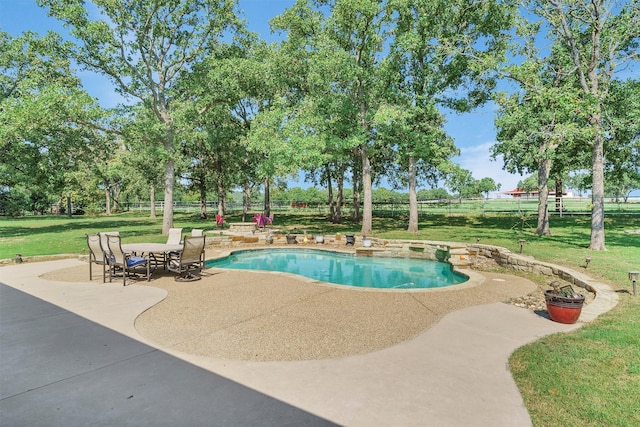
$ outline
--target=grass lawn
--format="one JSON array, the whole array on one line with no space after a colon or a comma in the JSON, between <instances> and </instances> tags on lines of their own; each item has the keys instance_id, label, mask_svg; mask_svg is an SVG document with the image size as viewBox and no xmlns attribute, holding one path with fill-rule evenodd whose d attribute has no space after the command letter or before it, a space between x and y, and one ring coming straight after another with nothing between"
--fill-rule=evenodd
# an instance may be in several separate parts
<instances>
[{"instance_id":1,"label":"grass lawn","mask_svg":"<svg viewBox=\"0 0 640 427\"><path fill-rule=\"evenodd\" d=\"M586 255L592 258L588 268L589 275L610 285L621 295L618 306L595 321L572 333L549 336L517 350L510 359L510 366L535 426L640 426L640 296L631 296L632 288L627 276L628 270L640 270L640 234L630 233L640 229L640 216L610 215L606 220L607 251L597 252L589 251L590 220L588 216L552 217L551 223L552 236L535 236L535 216L524 217L502 215L472 216L427 215L421 219L419 233L405 232L406 226L397 218L374 218L374 237L474 242L479 238L480 242L505 247L515 252L519 251L519 239L525 239L524 252L541 260L563 265L579 270L584 268ZM84 234L117 229L125 242L163 242L167 237L161 235L161 218L151 219L143 214L120 214L109 217L30 217L14 219L0 218L0 259L13 258L18 252L24 256L70 253L87 253ZM347 221L339 225L329 224L325 217L315 214L276 212L274 227L289 231L332 234L336 232L359 232L361 225ZM203 221L195 215L177 213L174 220L175 226L180 227L187 233L193 228L216 229L215 219ZM229 217L227 221L239 221L240 217Z\"/></svg>"}]
</instances>

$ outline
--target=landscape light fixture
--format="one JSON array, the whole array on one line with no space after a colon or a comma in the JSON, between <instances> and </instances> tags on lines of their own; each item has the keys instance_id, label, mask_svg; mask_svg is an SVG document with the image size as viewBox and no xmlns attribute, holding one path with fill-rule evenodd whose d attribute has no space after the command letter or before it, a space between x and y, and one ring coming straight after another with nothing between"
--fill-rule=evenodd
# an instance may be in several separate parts
<instances>
[{"instance_id":1,"label":"landscape light fixture","mask_svg":"<svg viewBox=\"0 0 640 427\"><path fill-rule=\"evenodd\" d=\"M591 261L592 258L590 256L586 256L585 259L585 269L586 269Z\"/></svg>"},{"instance_id":2,"label":"landscape light fixture","mask_svg":"<svg viewBox=\"0 0 640 427\"><path fill-rule=\"evenodd\" d=\"M476 243L479 243L481 239L480 237L476 237Z\"/></svg>"},{"instance_id":3,"label":"landscape light fixture","mask_svg":"<svg viewBox=\"0 0 640 427\"><path fill-rule=\"evenodd\" d=\"M526 244L526 240L522 239L519 240L520 249L520 253L523 253L523 248L525 242Z\"/></svg>"},{"instance_id":4,"label":"landscape light fixture","mask_svg":"<svg viewBox=\"0 0 640 427\"><path fill-rule=\"evenodd\" d=\"M629 271L628 274L629 280L633 281L632 282L633 288L633 294L635 297L636 293L636 285L638 278L638 276L640 273L639 271Z\"/></svg>"}]
</instances>

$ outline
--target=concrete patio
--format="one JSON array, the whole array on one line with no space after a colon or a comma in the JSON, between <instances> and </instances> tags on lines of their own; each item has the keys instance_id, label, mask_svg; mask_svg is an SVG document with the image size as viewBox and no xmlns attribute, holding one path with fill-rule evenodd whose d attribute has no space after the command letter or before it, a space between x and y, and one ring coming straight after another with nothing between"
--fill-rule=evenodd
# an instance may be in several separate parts
<instances>
[{"instance_id":1,"label":"concrete patio","mask_svg":"<svg viewBox=\"0 0 640 427\"><path fill-rule=\"evenodd\" d=\"M548 334L573 330L581 325L560 325L525 309L500 302L481 302L436 316L432 325L409 339L356 354L317 360L278 361L233 360L185 351L180 345L160 344L141 334L135 324L140 314L167 298L168 292L153 284L124 286L119 283L101 284L101 280L71 281L45 279L50 272L81 270L88 273L87 264L76 259L57 260L0 267L0 282L9 286L2 286L0 318L2 331L0 421L3 425L279 425L416 426L524 426L532 424L507 365L509 355L520 346ZM217 285L233 276L218 273L206 279ZM285 310L301 310L306 306L296 303ZM427 311L429 298L422 297Z\"/></svg>"}]
</instances>

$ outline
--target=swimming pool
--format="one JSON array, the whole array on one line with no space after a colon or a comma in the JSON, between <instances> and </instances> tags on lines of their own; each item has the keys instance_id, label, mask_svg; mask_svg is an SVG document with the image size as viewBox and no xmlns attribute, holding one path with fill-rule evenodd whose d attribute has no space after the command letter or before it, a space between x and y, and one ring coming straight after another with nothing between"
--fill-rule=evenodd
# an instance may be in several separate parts
<instances>
[{"instance_id":1,"label":"swimming pool","mask_svg":"<svg viewBox=\"0 0 640 427\"><path fill-rule=\"evenodd\" d=\"M466 282L468 277L453 270L450 264L442 262L405 258L359 257L352 254L320 250L306 249L264 249L262 250L251 250L237 251L226 257L207 261L205 266L210 267L236 269L287 272L330 283L358 287L389 289L415 289L438 288Z\"/></svg>"}]
</instances>

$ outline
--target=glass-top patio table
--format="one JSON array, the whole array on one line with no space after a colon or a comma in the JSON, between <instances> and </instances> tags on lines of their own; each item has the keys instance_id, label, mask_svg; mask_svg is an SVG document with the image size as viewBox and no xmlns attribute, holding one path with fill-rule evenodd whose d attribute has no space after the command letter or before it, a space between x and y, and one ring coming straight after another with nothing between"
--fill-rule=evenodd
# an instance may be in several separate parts
<instances>
[{"instance_id":1,"label":"glass-top patio table","mask_svg":"<svg viewBox=\"0 0 640 427\"><path fill-rule=\"evenodd\" d=\"M183 245L179 244L153 243L130 243L126 244L122 244L123 251L131 253L138 256L148 256L154 269L161 265L166 270L167 254L171 252L178 252L183 249Z\"/></svg>"}]
</instances>

